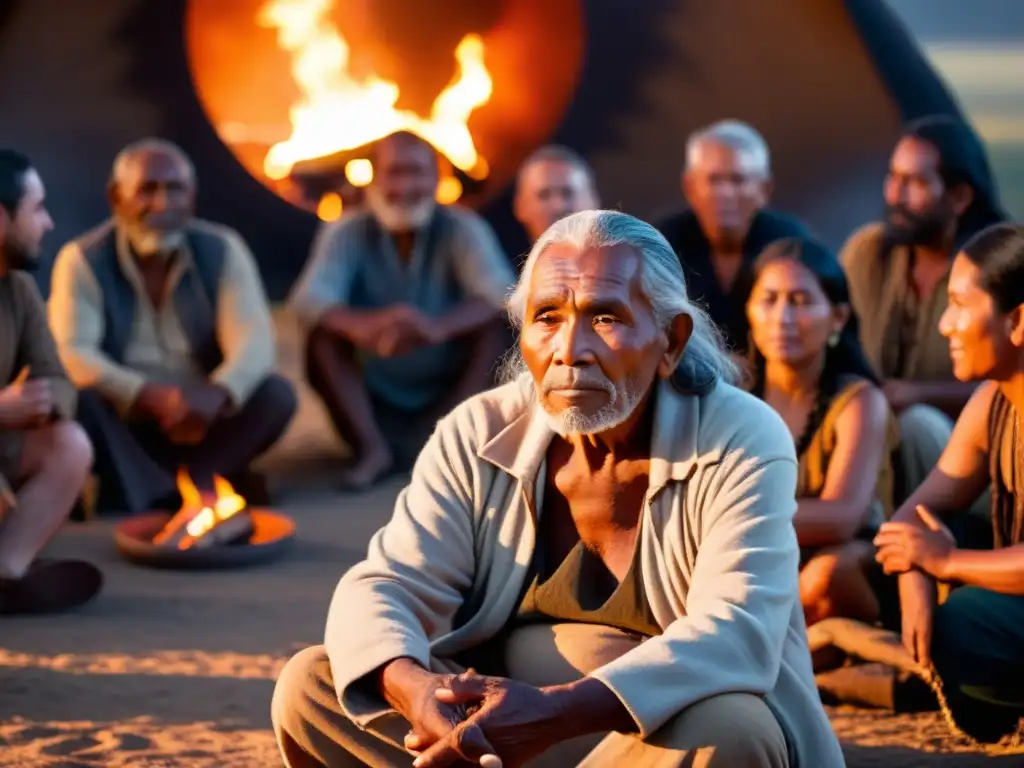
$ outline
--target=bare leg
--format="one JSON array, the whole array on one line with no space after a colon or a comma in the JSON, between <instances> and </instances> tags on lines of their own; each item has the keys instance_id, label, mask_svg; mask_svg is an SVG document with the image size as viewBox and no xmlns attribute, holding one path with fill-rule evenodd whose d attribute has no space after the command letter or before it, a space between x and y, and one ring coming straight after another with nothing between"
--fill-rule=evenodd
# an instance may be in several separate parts
<instances>
[{"instance_id":1,"label":"bare leg","mask_svg":"<svg viewBox=\"0 0 1024 768\"><path fill-rule=\"evenodd\" d=\"M322 400L340 437L351 447L355 455L355 461L345 474L343 481L349 487L367 487L390 469L394 461L391 449L375 419L373 406L355 355L355 348L319 326L313 330L308 338L306 351L307 375L310 384Z\"/></svg>"},{"instance_id":2,"label":"bare leg","mask_svg":"<svg viewBox=\"0 0 1024 768\"><path fill-rule=\"evenodd\" d=\"M867 575L867 569L873 563L873 548L870 542L857 540L839 546L824 548L800 570L800 596L808 626L831 616L851 618L871 625L879 619L880 607Z\"/></svg>"},{"instance_id":3,"label":"bare leg","mask_svg":"<svg viewBox=\"0 0 1024 768\"><path fill-rule=\"evenodd\" d=\"M86 433L75 421L58 421L44 427L26 432L16 484L18 488L16 508L5 515L0 530L0 577L18 579L24 576L32 562L69 515L75 501L81 492L92 464L92 448Z\"/></svg>"}]
</instances>

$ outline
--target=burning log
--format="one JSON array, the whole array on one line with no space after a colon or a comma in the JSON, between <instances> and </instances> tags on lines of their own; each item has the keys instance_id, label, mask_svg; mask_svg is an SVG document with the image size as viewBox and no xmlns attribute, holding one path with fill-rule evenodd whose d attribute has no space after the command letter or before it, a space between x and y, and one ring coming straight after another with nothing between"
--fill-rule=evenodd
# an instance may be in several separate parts
<instances>
[{"instance_id":1,"label":"burning log","mask_svg":"<svg viewBox=\"0 0 1024 768\"><path fill-rule=\"evenodd\" d=\"M153 545L177 549L204 548L248 541L254 531L253 521L244 498L237 493L228 481L221 477L214 475L214 488L212 496L199 491L185 469L179 469L177 481L182 500L181 507L153 539Z\"/></svg>"}]
</instances>

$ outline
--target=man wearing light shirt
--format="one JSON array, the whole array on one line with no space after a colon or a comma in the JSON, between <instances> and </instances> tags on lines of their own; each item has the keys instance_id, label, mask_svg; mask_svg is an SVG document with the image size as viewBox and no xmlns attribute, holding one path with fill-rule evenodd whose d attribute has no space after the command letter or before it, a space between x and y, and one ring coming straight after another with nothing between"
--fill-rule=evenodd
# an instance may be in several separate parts
<instances>
[{"instance_id":1,"label":"man wearing light shirt","mask_svg":"<svg viewBox=\"0 0 1024 768\"><path fill-rule=\"evenodd\" d=\"M515 276L492 230L482 218L465 208L437 205L434 198L438 180L437 156L430 145L411 133L398 132L379 141L373 152L374 179L366 189L366 209L327 226L318 235L309 261L289 303L307 333L306 354L308 381L323 401L341 438L353 449L354 461L343 476L343 484L352 490L368 487L391 470L410 467L440 417L466 398L490 386L492 374L505 346L502 306Z\"/></svg>"},{"instance_id":2,"label":"man wearing light shirt","mask_svg":"<svg viewBox=\"0 0 1024 768\"><path fill-rule=\"evenodd\" d=\"M124 149L116 160L109 189L113 218L65 246L55 262L49 311L50 322L63 363L80 392L78 417L95 444L100 507L132 512L176 502L174 475L179 466L187 468L200 487L209 485L213 474L237 476L280 437L294 413L297 401L290 383L274 373L275 353L273 327L266 298L252 255L236 231L192 218L195 186L193 165L180 149L167 142L148 138Z\"/></svg>"}]
</instances>

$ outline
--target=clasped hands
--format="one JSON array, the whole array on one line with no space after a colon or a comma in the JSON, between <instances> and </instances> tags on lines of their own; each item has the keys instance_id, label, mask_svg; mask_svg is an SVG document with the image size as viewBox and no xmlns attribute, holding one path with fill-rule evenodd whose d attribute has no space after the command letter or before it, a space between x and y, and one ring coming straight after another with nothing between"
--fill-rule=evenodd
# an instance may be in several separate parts
<instances>
[{"instance_id":1,"label":"clasped hands","mask_svg":"<svg viewBox=\"0 0 1024 768\"><path fill-rule=\"evenodd\" d=\"M369 350L380 357L390 357L407 353L421 347L436 345L446 340L446 334L437 319L424 314L414 307L406 304L397 304L380 311L360 324L354 331L354 342L358 347Z\"/></svg>"},{"instance_id":2,"label":"clasped hands","mask_svg":"<svg viewBox=\"0 0 1024 768\"><path fill-rule=\"evenodd\" d=\"M917 505L916 512L923 526L905 522L887 522L882 525L873 542L877 548L876 559L882 566L885 573L890 575L901 574L917 569L941 580L945 579L950 555L956 548L955 537L924 505Z\"/></svg>"},{"instance_id":3,"label":"clasped hands","mask_svg":"<svg viewBox=\"0 0 1024 768\"><path fill-rule=\"evenodd\" d=\"M137 415L154 420L171 442L178 444L197 444L204 439L209 428L224 411L229 404L228 392L218 386L206 382L183 387L153 383L146 384L135 402L134 410Z\"/></svg>"},{"instance_id":4,"label":"clasped hands","mask_svg":"<svg viewBox=\"0 0 1024 768\"><path fill-rule=\"evenodd\" d=\"M554 699L545 690L504 678L481 676L470 670L457 676L435 676L434 684L427 686L411 712L405 713L412 727L405 739L405 748L418 754L413 768L440 768L470 764L490 768L517 768L567 737L558 726L562 714Z\"/></svg>"}]
</instances>

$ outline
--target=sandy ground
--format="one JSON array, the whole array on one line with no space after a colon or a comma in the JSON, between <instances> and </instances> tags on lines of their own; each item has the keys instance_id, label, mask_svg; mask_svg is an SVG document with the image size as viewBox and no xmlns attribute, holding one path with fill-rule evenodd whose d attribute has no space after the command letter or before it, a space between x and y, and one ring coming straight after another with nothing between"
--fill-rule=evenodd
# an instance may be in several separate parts
<instances>
[{"instance_id":1,"label":"sandy ground","mask_svg":"<svg viewBox=\"0 0 1024 768\"><path fill-rule=\"evenodd\" d=\"M210 768L280 766L270 729L269 704L276 674L291 652L321 640L326 608L338 576L363 553L368 537L385 521L400 483L396 481L365 495L333 494L322 466L335 462L339 454L318 407L304 392L299 418L266 463L282 481L280 506L298 521L298 534L288 554L277 562L249 569L210 573L171 572L142 569L121 561L113 546L110 520L69 526L52 545L50 555L88 558L104 568L108 586L99 600L70 616L4 620L0 630L0 766L67 768L106 766ZM1024 755L989 757L958 747L937 715L893 716L860 710L836 709L831 714L851 767L884 766L963 768L970 766L1024 766ZM284 343L281 364L289 374L296 372L295 345Z\"/></svg>"}]
</instances>

